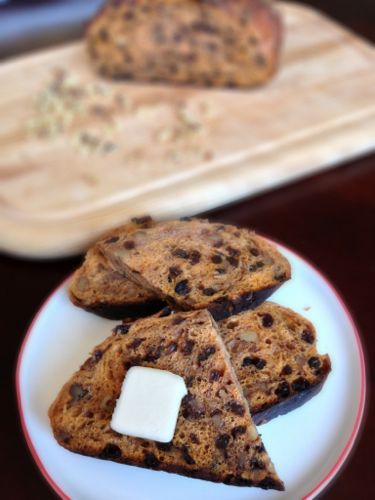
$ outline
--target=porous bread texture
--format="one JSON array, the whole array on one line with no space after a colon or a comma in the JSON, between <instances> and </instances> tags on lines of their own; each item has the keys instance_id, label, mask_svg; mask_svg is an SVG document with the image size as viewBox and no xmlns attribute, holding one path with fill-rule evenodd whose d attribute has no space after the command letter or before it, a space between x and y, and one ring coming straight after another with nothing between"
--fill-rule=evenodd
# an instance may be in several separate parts
<instances>
[{"instance_id":1,"label":"porous bread texture","mask_svg":"<svg viewBox=\"0 0 375 500\"><path fill-rule=\"evenodd\" d=\"M69 295L72 302L79 307L102 316L113 319L121 319L127 317L138 317L154 313L163 307L163 303L150 292L130 281L117 271L113 270L105 257L100 251L97 242L87 251L84 262L74 274L69 287ZM98 241L114 241L121 234L130 234L141 227L147 227L154 224L150 217L142 217L105 233Z\"/></svg>"},{"instance_id":2,"label":"porous bread texture","mask_svg":"<svg viewBox=\"0 0 375 500\"><path fill-rule=\"evenodd\" d=\"M151 227L137 230L130 235L121 234L118 240L101 242L99 248L114 268L131 280L169 303L172 307L182 310L208 309L215 319L221 319L254 306L266 299L278 286L291 277L290 265L277 249L263 238L246 229L239 229L235 226L212 223L206 220L192 219L161 222Z\"/></svg>"},{"instance_id":3,"label":"porous bread texture","mask_svg":"<svg viewBox=\"0 0 375 500\"><path fill-rule=\"evenodd\" d=\"M278 477L252 421L247 404L229 361L223 342L211 317L207 311L196 311L164 317L149 317L115 329L114 334L94 349L91 356L64 386L50 408L49 413L54 436L61 445L74 452L133 465L176 473L229 484L283 490L283 484ZM124 377L131 366L143 366L170 371L182 377L189 390L182 402L173 439L170 443L165 444L119 434L111 429L110 424L116 400L119 396Z\"/></svg>"},{"instance_id":4,"label":"porous bread texture","mask_svg":"<svg viewBox=\"0 0 375 500\"><path fill-rule=\"evenodd\" d=\"M89 54L94 65L99 72L109 77L131 79L142 81L159 81L208 86L247 87L264 83L274 74L278 64L282 39L282 22L271 2L262 0L200 0L113 0L107 2L103 8L90 23L86 35Z\"/></svg>"},{"instance_id":5,"label":"porous bread texture","mask_svg":"<svg viewBox=\"0 0 375 500\"><path fill-rule=\"evenodd\" d=\"M249 404L250 410L256 423L263 423L281 413L285 413L300 405L322 385L331 369L330 357L326 354L320 355L317 350L316 343L317 334L314 327L310 321L291 310L271 302L265 302L253 311L247 311L219 322L220 333L228 350L232 364Z\"/></svg>"}]
</instances>

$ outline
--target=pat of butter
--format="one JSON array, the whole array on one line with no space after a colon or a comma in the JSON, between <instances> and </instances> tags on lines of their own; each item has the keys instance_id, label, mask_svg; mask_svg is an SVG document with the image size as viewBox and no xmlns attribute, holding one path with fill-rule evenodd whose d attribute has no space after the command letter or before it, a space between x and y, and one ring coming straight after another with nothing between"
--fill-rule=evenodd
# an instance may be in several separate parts
<instances>
[{"instance_id":1,"label":"pat of butter","mask_svg":"<svg viewBox=\"0 0 375 500\"><path fill-rule=\"evenodd\" d=\"M135 366L129 369L124 380L120 396L117 401L111 422L111 428L116 432L130 436L148 439L160 442L168 442L173 439L179 410L182 398L187 394L187 389L183 378L168 371L151 368Z\"/></svg>"}]
</instances>

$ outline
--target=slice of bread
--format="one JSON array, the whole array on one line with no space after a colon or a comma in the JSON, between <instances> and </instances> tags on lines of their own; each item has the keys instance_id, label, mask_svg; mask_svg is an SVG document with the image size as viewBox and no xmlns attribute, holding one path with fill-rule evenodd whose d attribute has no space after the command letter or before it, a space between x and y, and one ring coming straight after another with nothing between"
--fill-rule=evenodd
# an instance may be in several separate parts
<instances>
[{"instance_id":1,"label":"slice of bread","mask_svg":"<svg viewBox=\"0 0 375 500\"><path fill-rule=\"evenodd\" d=\"M97 243L88 250L83 264L74 274L69 289L69 295L72 302L79 307L107 318L114 319L122 319L128 317L137 317L146 316L160 310L164 304L152 293L131 282L117 271L113 270L106 258L100 251ZM99 241L115 241L121 233L128 235L138 229L144 227L148 227L153 224L150 217L135 219L131 222L106 233Z\"/></svg>"},{"instance_id":2,"label":"slice of bread","mask_svg":"<svg viewBox=\"0 0 375 500\"><path fill-rule=\"evenodd\" d=\"M257 424L263 423L277 416L292 410L305 402L320 390L331 368L330 359L327 354L321 355L316 350L316 332L313 325L308 320L291 310L270 302L265 302L253 311L248 311L219 322L220 331L245 396L248 401L253 419Z\"/></svg>"},{"instance_id":3,"label":"slice of bread","mask_svg":"<svg viewBox=\"0 0 375 500\"><path fill-rule=\"evenodd\" d=\"M115 328L114 334L94 349L91 356L63 387L49 410L49 415L55 438L65 448L78 453L128 464L175 473L228 484L282 490L283 484L278 477L251 418L247 404L214 321L208 311L196 311L163 317L149 317ZM165 444L119 434L111 429L110 424L116 400L119 396L124 377L131 366L143 366L167 370L183 377L189 392L182 402L173 439L170 443Z\"/></svg>"},{"instance_id":4,"label":"slice of bread","mask_svg":"<svg viewBox=\"0 0 375 500\"><path fill-rule=\"evenodd\" d=\"M119 1L113 0L106 3L101 11L94 17L87 30L88 49L92 62L99 72L107 76L142 81L159 81L210 86L247 87L263 83L271 77L277 68L281 46L282 32L282 23L277 11L268 0L228 0L212 1L182 0L149 0Z\"/></svg>"},{"instance_id":5,"label":"slice of bread","mask_svg":"<svg viewBox=\"0 0 375 500\"><path fill-rule=\"evenodd\" d=\"M215 319L221 319L255 306L263 301L279 286L290 277L290 265L274 246L253 232L233 226L213 223L206 220L190 219L157 223L150 227L138 230L131 234L121 234L118 239L102 241L99 245L100 250L110 262L113 268L126 275L130 280L165 300L173 307L182 310L208 309Z\"/></svg>"}]
</instances>

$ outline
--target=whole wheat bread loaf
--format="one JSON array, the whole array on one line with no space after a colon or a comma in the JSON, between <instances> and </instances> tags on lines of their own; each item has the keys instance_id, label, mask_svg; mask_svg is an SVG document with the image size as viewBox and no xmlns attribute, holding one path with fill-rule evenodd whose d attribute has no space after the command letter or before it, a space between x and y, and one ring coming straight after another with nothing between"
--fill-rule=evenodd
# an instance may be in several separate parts
<instances>
[{"instance_id":1,"label":"whole wheat bread loaf","mask_svg":"<svg viewBox=\"0 0 375 500\"><path fill-rule=\"evenodd\" d=\"M247 404L214 321L207 311L196 311L164 317L149 317L115 329L114 334L94 349L91 356L63 387L49 410L49 414L54 435L58 442L69 450L91 456L143 467L177 473L193 477L240 486L256 486L267 489L283 489L283 485L276 473L251 418ZM170 443L160 443L119 434L111 429L110 424L116 400L119 396L124 377L131 366L144 366L170 371L183 377L189 391L182 402L173 439Z\"/></svg>"}]
</instances>

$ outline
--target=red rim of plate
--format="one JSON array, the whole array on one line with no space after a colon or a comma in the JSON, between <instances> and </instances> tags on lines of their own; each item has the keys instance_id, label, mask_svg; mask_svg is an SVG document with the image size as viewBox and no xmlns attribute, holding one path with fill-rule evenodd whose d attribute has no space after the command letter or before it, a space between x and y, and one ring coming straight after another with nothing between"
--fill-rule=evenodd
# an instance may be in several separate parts
<instances>
[{"instance_id":1,"label":"red rim of plate","mask_svg":"<svg viewBox=\"0 0 375 500\"><path fill-rule=\"evenodd\" d=\"M359 332L348 308L340 294L319 269L308 261L296 251L272 239L267 237L269 241L297 256L301 260L322 279L337 299L353 330L358 351L360 363L361 379L360 398L356 416L352 431L344 448L330 471L304 496L302 500L310 500L323 491L326 486L331 482L345 463L354 445L362 423L364 414L366 395L366 372L364 354ZM54 289L43 303L30 325L27 331L21 346L17 361L16 370L16 389L18 408L21 422L21 426L30 452L34 460L40 471L53 490L64 500L70 500L70 497L60 488L47 471L35 449L26 425L22 404L20 390L20 370L24 351L34 326L44 310L57 291L64 286L71 276L69 276Z\"/></svg>"}]
</instances>

